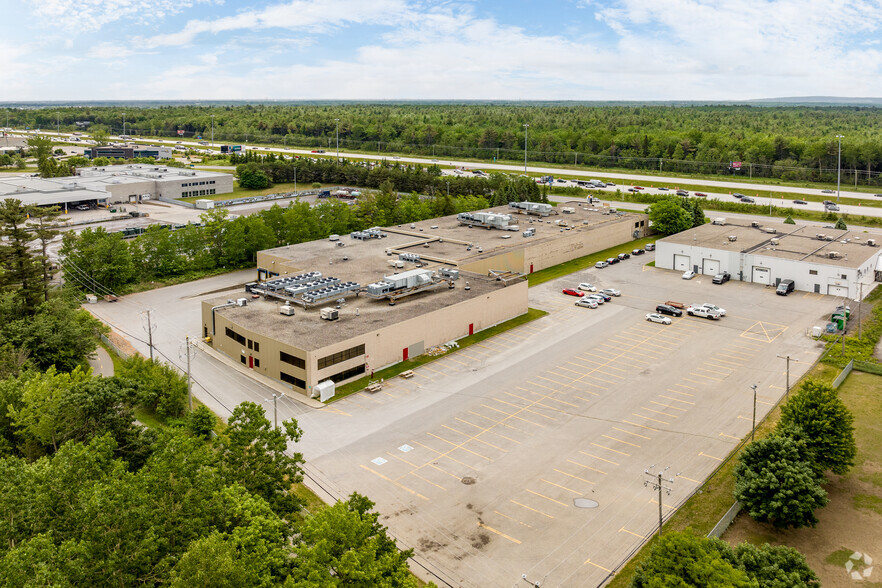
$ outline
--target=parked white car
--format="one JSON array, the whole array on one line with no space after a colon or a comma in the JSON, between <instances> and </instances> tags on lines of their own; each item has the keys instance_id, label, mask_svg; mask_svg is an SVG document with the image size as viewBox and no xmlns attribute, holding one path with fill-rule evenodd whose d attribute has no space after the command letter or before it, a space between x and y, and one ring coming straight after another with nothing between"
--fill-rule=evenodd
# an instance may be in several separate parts
<instances>
[{"instance_id":1,"label":"parked white car","mask_svg":"<svg viewBox=\"0 0 882 588\"><path fill-rule=\"evenodd\" d=\"M579 290L594 292L596 292L597 288L593 285L589 283L580 283L578 287Z\"/></svg>"},{"instance_id":2,"label":"parked white car","mask_svg":"<svg viewBox=\"0 0 882 588\"><path fill-rule=\"evenodd\" d=\"M690 270L688 271L687 271L682 275L682 279L689 280L693 279L696 275L694 271Z\"/></svg>"},{"instance_id":3,"label":"parked white car","mask_svg":"<svg viewBox=\"0 0 882 588\"><path fill-rule=\"evenodd\" d=\"M653 322L661 324L670 325L672 322L670 318L656 313L650 313L645 316L647 321Z\"/></svg>"},{"instance_id":4,"label":"parked white car","mask_svg":"<svg viewBox=\"0 0 882 588\"><path fill-rule=\"evenodd\" d=\"M621 292L620 291L613 288L607 288L600 291L610 296L616 297L621 296Z\"/></svg>"},{"instance_id":5,"label":"parked white car","mask_svg":"<svg viewBox=\"0 0 882 588\"><path fill-rule=\"evenodd\" d=\"M704 303L700 306L716 311L721 316L726 316L726 310L715 305L710 303Z\"/></svg>"},{"instance_id":6,"label":"parked white car","mask_svg":"<svg viewBox=\"0 0 882 588\"><path fill-rule=\"evenodd\" d=\"M581 307L585 307L593 309L597 308L599 304L596 300L589 298L583 298L575 303L575 306Z\"/></svg>"},{"instance_id":7,"label":"parked white car","mask_svg":"<svg viewBox=\"0 0 882 588\"><path fill-rule=\"evenodd\" d=\"M597 261L594 267L599 269L608 267L609 263L606 261Z\"/></svg>"},{"instance_id":8,"label":"parked white car","mask_svg":"<svg viewBox=\"0 0 882 588\"><path fill-rule=\"evenodd\" d=\"M605 301L603 297L597 294L593 294L585 297L585 299L591 300L595 301L598 305L604 304Z\"/></svg>"}]
</instances>

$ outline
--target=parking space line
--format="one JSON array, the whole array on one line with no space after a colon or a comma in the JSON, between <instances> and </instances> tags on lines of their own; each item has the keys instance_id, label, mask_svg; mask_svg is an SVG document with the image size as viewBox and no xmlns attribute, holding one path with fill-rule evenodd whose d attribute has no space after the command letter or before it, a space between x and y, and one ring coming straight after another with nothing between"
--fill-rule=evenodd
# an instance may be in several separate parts
<instances>
[{"instance_id":1,"label":"parking space line","mask_svg":"<svg viewBox=\"0 0 882 588\"><path fill-rule=\"evenodd\" d=\"M472 437L468 438L468 440L458 444L454 442L445 439L439 436L432 433L427 432L426 434L434 437L442 441L454 446L454 447L451 451L456 449L460 449L467 452L491 462L493 461L492 458L488 457L476 452L469 449L465 447L465 444L472 440L477 440Z\"/></svg>"},{"instance_id":2,"label":"parking space line","mask_svg":"<svg viewBox=\"0 0 882 588\"><path fill-rule=\"evenodd\" d=\"M561 474L592 485L596 485L596 483L589 480L587 480L578 476L571 474L568 473L558 469L554 469L554 471Z\"/></svg>"},{"instance_id":3,"label":"parking space line","mask_svg":"<svg viewBox=\"0 0 882 588\"><path fill-rule=\"evenodd\" d=\"M637 413L630 413L634 416L635 416L648 420L662 424L666 425L670 425L670 423L642 415Z\"/></svg>"},{"instance_id":4,"label":"parking space line","mask_svg":"<svg viewBox=\"0 0 882 588\"><path fill-rule=\"evenodd\" d=\"M564 383L553 380L554 379L544 377L540 375L536 375L535 377L541 379L557 384L561 386L570 387L574 387L569 384ZM535 385L543 387L548 388L547 386L543 386L537 383ZM550 372L544 372L547 373L552 373ZM566 377L565 375L561 377ZM528 383L533 383L532 381Z\"/></svg>"},{"instance_id":5,"label":"parking space line","mask_svg":"<svg viewBox=\"0 0 882 588\"><path fill-rule=\"evenodd\" d=\"M617 427L611 427L615 430L617 430L631 435L640 437L647 440L651 440L651 438L646 436L642 435L622 429L621 429Z\"/></svg>"},{"instance_id":6,"label":"parking space line","mask_svg":"<svg viewBox=\"0 0 882 588\"><path fill-rule=\"evenodd\" d=\"M611 460L594 455L589 453L582 450L577 451L586 456L603 461L612 465L616 465L616 466L620 465L620 464ZM623 455L630 456L629 454L625 454ZM605 446L604 449L608 449ZM593 443L590 444L594 445Z\"/></svg>"},{"instance_id":7,"label":"parking space line","mask_svg":"<svg viewBox=\"0 0 882 588\"><path fill-rule=\"evenodd\" d=\"M607 475L607 473L603 471L593 467L585 465L570 459L567 459L567 461L583 468L598 472L604 475Z\"/></svg>"},{"instance_id":8,"label":"parking space line","mask_svg":"<svg viewBox=\"0 0 882 588\"><path fill-rule=\"evenodd\" d=\"M695 395L670 389L666 389L667 392L669 392L687 396L691 397L695 397Z\"/></svg>"},{"instance_id":9,"label":"parking space line","mask_svg":"<svg viewBox=\"0 0 882 588\"><path fill-rule=\"evenodd\" d=\"M621 532L625 532L642 539L645 537L643 536L628 530L623 527L618 531Z\"/></svg>"},{"instance_id":10,"label":"parking space line","mask_svg":"<svg viewBox=\"0 0 882 588\"><path fill-rule=\"evenodd\" d=\"M581 400L585 402L593 402L593 399L588 399L574 394L573 397L577 399ZM599 396L599 394L589 391L590 390L585 390L584 392L595 395L595 396Z\"/></svg>"},{"instance_id":11,"label":"parking space line","mask_svg":"<svg viewBox=\"0 0 882 588\"><path fill-rule=\"evenodd\" d=\"M461 435L465 437L480 443L483 443L493 448L503 452L507 451L506 449L496 446L477 437L487 431L482 431L475 436L462 432L447 425L442 424L442 428L443 427Z\"/></svg>"},{"instance_id":12,"label":"parking space line","mask_svg":"<svg viewBox=\"0 0 882 588\"><path fill-rule=\"evenodd\" d=\"M520 441L506 436L494 431L492 431L485 429L479 425L470 422L465 420L458 417L453 417L458 421L473 427L480 429L489 433L503 438L516 444L520 444Z\"/></svg>"},{"instance_id":13,"label":"parking space line","mask_svg":"<svg viewBox=\"0 0 882 588\"><path fill-rule=\"evenodd\" d=\"M723 363L731 364L739 367L743 366L747 359L743 359L735 357L729 355L725 355L720 353L716 353L714 357L710 358L714 361L717 361ZM731 359L736 359L741 361L734 361L724 360L715 356L720 356L727 357Z\"/></svg>"},{"instance_id":14,"label":"parking space line","mask_svg":"<svg viewBox=\"0 0 882 588\"><path fill-rule=\"evenodd\" d=\"M665 398L673 401L694 405L697 403L666 396L659 393L659 397Z\"/></svg>"},{"instance_id":15,"label":"parking space line","mask_svg":"<svg viewBox=\"0 0 882 588\"><path fill-rule=\"evenodd\" d=\"M560 505L566 508L568 506L567 504L534 491L529 489L525 489L525 491L534 495L555 503Z\"/></svg>"},{"instance_id":16,"label":"parking space line","mask_svg":"<svg viewBox=\"0 0 882 588\"><path fill-rule=\"evenodd\" d=\"M530 409L526 407L521 407L515 404L504 401L495 397L490 397L494 400L501 403L523 411L529 412L553 421L557 420L556 418L541 413Z\"/></svg>"},{"instance_id":17,"label":"parking space line","mask_svg":"<svg viewBox=\"0 0 882 588\"><path fill-rule=\"evenodd\" d=\"M521 544L521 541L520 541L501 532L478 521L477 526L483 528L496 534L504 538L517 544Z\"/></svg>"},{"instance_id":18,"label":"parking space line","mask_svg":"<svg viewBox=\"0 0 882 588\"><path fill-rule=\"evenodd\" d=\"M665 408L667 408L680 411L685 411L688 409L676 407L663 403L651 400L648 402L656 404Z\"/></svg>"},{"instance_id":19,"label":"parking space line","mask_svg":"<svg viewBox=\"0 0 882 588\"><path fill-rule=\"evenodd\" d=\"M646 407L641 406L640 408L654 413L666 416L673 418L680 418L678 417L680 416L667 413Z\"/></svg>"},{"instance_id":20,"label":"parking space line","mask_svg":"<svg viewBox=\"0 0 882 588\"><path fill-rule=\"evenodd\" d=\"M707 379L720 382L724 381L724 378L718 378L709 376L705 376L705 375L693 372L689 372L689 375L706 378Z\"/></svg>"},{"instance_id":21,"label":"parking space line","mask_svg":"<svg viewBox=\"0 0 882 588\"><path fill-rule=\"evenodd\" d=\"M662 503L664 508L671 510L675 508L674 506L663 503ZM654 504L658 504L658 500L654 498L650 498L647 502Z\"/></svg>"},{"instance_id":22,"label":"parking space line","mask_svg":"<svg viewBox=\"0 0 882 588\"><path fill-rule=\"evenodd\" d=\"M579 378L579 381L583 381L581 380L586 377L591 377L605 383L610 384L618 384L619 382L612 381L601 378L596 376L592 373L588 374L587 374L581 378Z\"/></svg>"},{"instance_id":23,"label":"parking space line","mask_svg":"<svg viewBox=\"0 0 882 588\"><path fill-rule=\"evenodd\" d=\"M612 575L613 571L600 565L589 560L591 559L586 559L583 565L586 564L590 564L607 572Z\"/></svg>"},{"instance_id":24,"label":"parking space line","mask_svg":"<svg viewBox=\"0 0 882 588\"><path fill-rule=\"evenodd\" d=\"M674 477L682 478L688 481L690 481L697 484L701 483L697 480L692 479L681 475L679 474Z\"/></svg>"},{"instance_id":25,"label":"parking space line","mask_svg":"<svg viewBox=\"0 0 882 588\"><path fill-rule=\"evenodd\" d=\"M561 366L557 366L556 370L557 369L560 369L566 371L580 375L584 375L585 372L582 372L574 370ZM577 365L570 362L566 362L571 364L572 365Z\"/></svg>"},{"instance_id":26,"label":"parking space line","mask_svg":"<svg viewBox=\"0 0 882 588\"><path fill-rule=\"evenodd\" d=\"M721 432L720 434L719 432L719 436L726 437L735 440L740 440L740 438L726 434Z\"/></svg>"},{"instance_id":27,"label":"parking space line","mask_svg":"<svg viewBox=\"0 0 882 588\"><path fill-rule=\"evenodd\" d=\"M526 419L515 414L511 414L506 412L484 404L481 405L481 406L501 413L506 415L506 418L514 418L532 424L541 428L545 428L545 426L539 423Z\"/></svg>"},{"instance_id":28,"label":"parking space line","mask_svg":"<svg viewBox=\"0 0 882 588\"><path fill-rule=\"evenodd\" d=\"M622 422L633 426L642 428L655 432L659 432L659 430L640 424L631 422L623 419ZM642 415L638 415L636 416L640 416ZM646 418L648 417L644 417L642 418Z\"/></svg>"},{"instance_id":29,"label":"parking space line","mask_svg":"<svg viewBox=\"0 0 882 588\"><path fill-rule=\"evenodd\" d=\"M485 415L480 414L473 411L467 411L469 413L489 421L497 425L509 428L520 433L529 434L528 432L514 426L504 421L499 420L499 421Z\"/></svg>"},{"instance_id":30,"label":"parking space line","mask_svg":"<svg viewBox=\"0 0 882 588\"><path fill-rule=\"evenodd\" d=\"M525 523L507 515L497 510L494 510L493 512L503 517L513 521L529 528L533 528L532 525Z\"/></svg>"},{"instance_id":31,"label":"parking space line","mask_svg":"<svg viewBox=\"0 0 882 588\"><path fill-rule=\"evenodd\" d=\"M466 463L458 460L450 456L449 454L451 450L444 452L437 450L415 440L410 441L415 444L425 448L435 453L437 453L439 458L445 458L464 466L474 471L477 471L477 468Z\"/></svg>"},{"instance_id":32,"label":"parking space line","mask_svg":"<svg viewBox=\"0 0 882 588\"><path fill-rule=\"evenodd\" d=\"M703 365L706 365L717 368L727 370L730 372L733 372L738 371L734 368L733 368L726 366L718 365L713 363L707 362L703 362ZM722 372L715 372L718 373L724 373ZM709 370L707 371L711 371L713 370ZM726 374L729 375L731 374Z\"/></svg>"},{"instance_id":33,"label":"parking space line","mask_svg":"<svg viewBox=\"0 0 882 588\"><path fill-rule=\"evenodd\" d=\"M445 359L464 366L468 366L471 364L464 362L460 361L450 356L446 356Z\"/></svg>"},{"instance_id":34,"label":"parking space line","mask_svg":"<svg viewBox=\"0 0 882 588\"><path fill-rule=\"evenodd\" d=\"M414 471L412 471L404 475L411 475L427 483L437 487L444 491L448 491L446 488L427 479L421 476Z\"/></svg>"},{"instance_id":35,"label":"parking space line","mask_svg":"<svg viewBox=\"0 0 882 588\"><path fill-rule=\"evenodd\" d=\"M541 402L541 400L534 400L522 397L507 391L503 391L503 393L511 396L531 403L535 406L537 406L565 414L569 414L567 412L556 407L550 406Z\"/></svg>"},{"instance_id":36,"label":"parking space line","mask_svg":"<svg viewBox=\"0 0 882 588\"><path fill-rule=\"evenodd\" d=\"M691 379L687 378L684 377L683 379L692 383L700 385L707 385L707 383L705 382L696 381Z\"/></svg>"},{"instance_id":37,"label":"parking space line","mask_svg":"<svg viewBox=\"0 0 882 588\"><path fill-rule=\"evenodd\" d=\"M608 439L612 440L632 446L640 449L640 445L639 445L621 440L611 436L604 434L601 435L601 436Z\"/></svg>"},{"instance_id":38,"label":"parking space line","mask_svg":"<svg viewBox=\"0 0 882 588\"><path fill-rule=\"evenodd\" d=\"M699 452L698 456L708 457L721 462L724 461L722 458L719 458L708 454L702 453L704 452Z\"/></svg>"},{"instance_id":39,"label":"parking space line","mask_svg":"<svg viewBox=\"0 0 882 588\"><path fill-rule=\"evenodd\" d=\"M430 371L436 373L440 375L445 375L444 373L434 369L427 365L424 365L417 369L422 369Z\"/></svg>"},{"instance_id":40,"label":"parking space line","mask_svg":"<svg viewBox=\"0 0 882 588\"><path fill-rule=\"evenodd\" d=\"M685 385L681 384L674 384L674 386L677 386L685 388L692 390L697 391L698 389Z\"/></svg>"},{"instance_id":41,"label":"parking space line","mask_svg":"<svg viewBox=\"0 0 882 588\"><path fill-rule=\"evenodd\" d=\"M393 484L414 495L427 501L429 500L428 498L419 493L396 481L389 478L362 464L360 464L360 467Z\"/></svg>"},{"instance_id":42,"label":"parking space line","mask_svg":"<svg viewBox=\"0 0 882 588\"><path fill-rule=\"evenodd\" d=\"M518 386L517 389L533 394L537 394L542 398L558 402L578 409L578 406L548 395L544 395L537 392L528 390L529 389L522 388Z\"/></svg>"},{"instance_id":43,"label":"parking space line","mask_svg":"<svg viewBox=\"0 0 882 588\"><path fill-rule=\"evenodd\" d=\"M720 375L727 376L731 375L731 372L736 371L731 369L729 373L720 371L718 370L713 370L705 368L697 367L698 368L694 368L699 371L703 371Z\"/></svg>"},{"instance_id":44,"label":"parking space line","mask_svg":"<svg viewBox=\"0 0 882 588\"><path fill-rule=\"evenodd\" d=\"M553 486L560 488L573 493L574 494L579 495L583 494L583 492L571 489L566 487L550 481L543 478L544 479L540 479L541 481Z\"/></svg>"},{"instance_id":45,"label":"parking space line","mask_svg":"<svg viewBox=\"0 0 882 588\"><path fill-rule=\"evenodd\" d=\"M520 503L514 500L509 501L528 510L535 512L548 518L554 519L555 517L542 511L533 508Z\"/></svg>"}]
</instances>

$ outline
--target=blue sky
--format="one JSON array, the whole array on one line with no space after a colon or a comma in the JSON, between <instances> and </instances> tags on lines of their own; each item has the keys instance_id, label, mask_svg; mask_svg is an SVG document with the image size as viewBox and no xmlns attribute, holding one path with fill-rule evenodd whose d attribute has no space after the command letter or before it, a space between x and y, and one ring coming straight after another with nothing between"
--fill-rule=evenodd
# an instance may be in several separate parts
<instances>
[{"instance_id":1,"label":"blue sky","mask_svg":"<svg viewBox=\"0 0 882 588\"><path fill-rule=\"evenodd\" d=\"M351 100L432 99L573 100L740 100L770 97L823 95L861 97L882 97L882 0L507 0L268 0L252 2L217 0L0 0L5 32L0 39L0 101L36 100L229 99L346 99Z\"/></svg>"}]
</instances>

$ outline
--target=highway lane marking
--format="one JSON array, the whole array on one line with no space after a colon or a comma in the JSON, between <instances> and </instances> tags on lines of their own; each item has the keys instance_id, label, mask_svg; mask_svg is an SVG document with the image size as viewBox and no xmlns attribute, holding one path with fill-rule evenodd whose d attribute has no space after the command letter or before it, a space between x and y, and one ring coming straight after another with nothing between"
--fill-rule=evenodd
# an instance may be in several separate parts
<instances>
[{"instance_id":1,"label":"highway lane marking","mask_svg":"<svg viewBox=\"0 0 882 588\"><path fill-rule=\"evenodd\" d=\"M525 489L525 491L534 495L555 503L565 507L569 506L567 504L534 491L529 489Z\"/></svg>"},{"instance_id":2,"label":"highway lane marking","mask_svg":"<svg viewBox=\"0 0 882 588\"><path fill-rule=\"evenodd\" d=\"M535 512L548 518L554 519L555 517L542 511L533 508L518 502L512 499L511 502L528 510Z\"/></svg>"},{"instance_id":3,"label":"highway lane marking","mask_svg":"<svg viewBox=\"0 0 882 588\"><path fill-rule=\"evenodd\" d=\"M604 475L607 475L607 473L603 471L593 467L585 465L570 459L567 459L567 461L573 464L589 470L595 471Z\"/></svg>"},{"instance_id":4,"label":"highway lane marking","mask_svg":"<svg viewBox=\"0 0 882 588\"><path fill-rule=\"evenodd\" d=\"M521 544L521 541L520 541L501 532L478 521L477 526L483 528L500 536L516 544Z\"/></svg>"},{"instance_id":5,"label":"highway lane marking","mask_svg":"<svg viewBox=\"0 0 882 588\"><path fill-rule=\"evenodd\" d=\"M640 445L639 445L621 440L611 436L604 434L601 435L601 436L608 439L612 440L632 446L640 449Z\"/></svg>"},{"instance_id":6,"label":"highway lane marking","mask_svg":"<svg viewBox=\"0 0 882 588\"><path fill-rule=\"evenodd\" d=\"M651 438L647 436L638 434L633 432L629 431L616 427L611 427L615 430L616 430L635 436L640 437L647 440L651 440Z\"/></svg>"},{"instance_id":7,"label":"highway lane marking","mask_svg":"<svg viewBox=\"0 0 882 588\"><path fill-rule=\"evenodd\" d=\"M497 510L494 510L493 512L503 517L513 521L529 528L532 528L532 526L507 515Z\"/></svg>"},{"instance_id":8,"label":"highway lane marking","mask_svg":"<svg viewBox=\"0 0 882 588\"><path fill-rule=\"evenodd\" d=\"M412 494L429 502L429 499L421 494L396 481L389 478L385 476L362 464L360 464L360 467L395 485Z\"/></svg>"},{"instance_id":9,"label":"highway lane marking","mask_svg":"<svg viewBox=\"0 0 882 588\"><path fill-rule=\"evenodd\" d=\"M577 451L583 455L596 459L597 459L610 464L618 466L618 463L608 459L597 456L581 450ZM623 455L630 456L628 453ZM593 443L590 444L594 445Z\"/></svg>"},{"instance_id":10,"label":"highway lane marking","mask_svg":"<svg viewBox=\"0 0 882 588\"><path fill-rule=\"evenodd\" d=\"M561 474L592 485L596 485L596 483L594 482L569 473L563 471L558 469L554 469L553 472L554 471Z\"/></svg>"}]
</instances>

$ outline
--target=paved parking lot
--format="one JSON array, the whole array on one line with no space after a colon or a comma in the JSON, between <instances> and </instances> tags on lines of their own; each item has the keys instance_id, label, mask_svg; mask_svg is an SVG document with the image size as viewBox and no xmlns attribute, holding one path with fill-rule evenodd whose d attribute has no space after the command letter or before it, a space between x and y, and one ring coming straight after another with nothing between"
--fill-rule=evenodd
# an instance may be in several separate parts
<instances>
[{"instance_id":1,"label":"paved parking lot","mask_svg":"<svg viewBox=\"0 0 882 588\"><path fill-rule=\"evenodd\" d=\"M805 334L841 301L831 297L798 293L783 298L758 285L732 282L718 287L702 276L684 282L678 273L643 266L653 257L649 254L600 270L592 269L530 289L531 305L549 311L550 315L416 369L414 378L390 380L378 394L359 393L316 411L285 397L279 404L279 419L296 417L305 433L298 447L305 455L310 484L321 486L337 498L357 490L374 500L392 534L445 583L456 586L513 586L525 575L545 586L596 586L658 523L658 494L643 486L644 470L654 464L675 480L662 505L665 517L692 492L751 429L752 385L757 384L758 419L785 393L784 361L775 355L792 355L792 380L810 366L821 348ZM246 272L125 297L120 303L90 306L99 317L143 339L143 310L154 309L154 341L165 358L181 366L181 340L199 334L199 302L207 296L251 278ZM241 400L267 401L271 390L200 353L192 362L198 384L193 392L223 414ZM685 316L666 326L645 321L643 316L664 300L717 304L728 311L720 322ZM623 294L597 309L580 308L560 290L583 281L620 289ZM597 502L596 508L576 508L577 497ZM144 342L132 340L145 353Z\"/></svg>"},{"instance_id":2,"label":"paved parking lot","mask_svg":"<svg viewBox=\"0 0 882 588\"><path fill-rule=\"evenodd\" d=\"M515 585L523 573L544 586L597 586L633 547L657 528L658 494L643 486L644 468L670 466L672 493L662 500L665 517L712 471L751 428L752 384L758 384L757 418L761 418L785 392L784 361L774 356L789 354L802 362L792 365L793 379L812 362L820 348L804 333L835 305L836 299L816 295L776 296L773 290L742 283L711 285L709 279L681 280L679 273L643 267L650 255L601 270L591 270L531 290L531 305L549 310L552 315L416 370L416 378L392 382L378 395L360 394L333 405L340 428L349 420L364 420L413 395L438 395L439 400L350 443L311 459L311 465L340 487L366 492L378 505L393 533L439 567L443 577L455 585ZM684 317L662 326L643 319L659 302L671 299L687 302L713 302L728 310L721 321ZM575 299L559 292L582 281L622 289L623 295L595 310L573 306ZM576 497L597 501L597 508L576 508Z\"/></svg>"}]
</instances>

